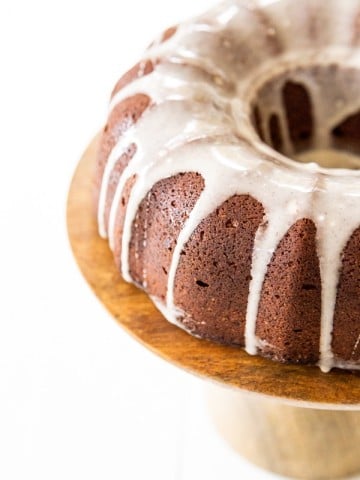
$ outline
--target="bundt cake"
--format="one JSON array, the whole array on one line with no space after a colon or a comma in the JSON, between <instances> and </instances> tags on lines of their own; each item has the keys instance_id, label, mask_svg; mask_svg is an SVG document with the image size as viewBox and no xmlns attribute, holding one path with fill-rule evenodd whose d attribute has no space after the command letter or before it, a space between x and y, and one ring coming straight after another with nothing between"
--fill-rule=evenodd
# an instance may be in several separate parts
<instances>
[{"instance_id":1,"label":"bundt cake","mask_svg":"<svg viewBox=\"0 0 360 480\"><path fill-rule=\"evenodd\" d=\"M101 137L96 170L96 186L99 230L102 237L108 237L116 263L124 279L145 290L166 318L195 336L226 344L244 347L249 354L258 354L282 362L319 365L324 372L336 367L347 369L360 369L360 156L360 0L229 0L197 18L167 30L146 51L141 61L119 80L112 94L108 120Z\"/></svg>"}]
</instances>

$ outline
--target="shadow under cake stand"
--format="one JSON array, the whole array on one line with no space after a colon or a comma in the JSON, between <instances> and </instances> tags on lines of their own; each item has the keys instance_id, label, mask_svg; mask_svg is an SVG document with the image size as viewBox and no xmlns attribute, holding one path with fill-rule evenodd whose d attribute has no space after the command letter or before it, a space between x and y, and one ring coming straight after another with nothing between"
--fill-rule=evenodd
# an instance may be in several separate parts
<instances>
[{"instance_id":1,"label":"shadow under cake stand","mask_svg":"<svg viewBox=\"0 0 360 480\"><path fill-rule=\"evenodd\" d=\"M97 296L120 325L137 340L167 361L208 381L208 402L211 416L219 432L234 449L250 461L268 470L291 477L310 479L333 479L360 472L360 376L348 372L336 371L324 374L316 367L283 365L255 356L249 356L242 349L229 347L194 338L165 320L146 295L138 289L120 279L107 243L98 236L93 197L93 176L98 140L98 136L91 143L80 160L72 181L68 197L67 214L68 233L76 260L85 278Z\"/></svg>"}]
</instances>

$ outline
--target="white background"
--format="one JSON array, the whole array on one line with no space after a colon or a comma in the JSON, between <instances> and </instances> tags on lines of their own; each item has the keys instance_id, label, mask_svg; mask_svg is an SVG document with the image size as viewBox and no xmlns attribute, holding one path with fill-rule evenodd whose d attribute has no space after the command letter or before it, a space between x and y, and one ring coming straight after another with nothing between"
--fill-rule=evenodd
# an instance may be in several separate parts
<instances>
[{"instance_id":1,"label":"white background","mask_svg":"<svg viewBox=\"0 0 360 480\"><path fill-rule=\"evenodd\" d=\"M214 4L215 0L204 0L173 2L163 0L95 1L24 1L1 0L0 5L0 141L1 155L0 194L1 245L0 255L0 478L4 480L34 479L38 480L77 479L231 480L275 478L249 465L229 449L217 435L208 419L202 393L203 383L156 358L124 333L110 317L90 291L74 263L68 243L65 226L65 208L67 192L72 173L84 149L105 120L108 98L114 84L122 72L132 66L149 43L163 29Z\"/></svg>"}]
</instances>

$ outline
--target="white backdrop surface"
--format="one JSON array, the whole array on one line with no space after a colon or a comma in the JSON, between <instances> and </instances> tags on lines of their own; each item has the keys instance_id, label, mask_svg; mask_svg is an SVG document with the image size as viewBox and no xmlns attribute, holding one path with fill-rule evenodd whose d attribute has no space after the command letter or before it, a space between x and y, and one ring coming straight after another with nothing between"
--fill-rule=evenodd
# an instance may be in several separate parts
<instances>
[{"instance_id":1,"label":"white backdrop surface","mask_svg":"<svg viewBox=\"0 0 360 480\"><path fill-rule=\"evenodd\" d=\"M71 176L83 150L105 120L109 93L120 74L135 63L145 46L163 29L214 4L214 0L170 2L162 0L100 1L49 1L1 0L0 5L0 129L1 133L0 218L1 222L0 275L1 289L0 320L0 478L5 480L142 479L167 480L270 479L274 477L251 466L236 455L217 436L207 416L202 394L203 383L152 355L123 332L110 317L90 291L75 265L69 248L65 226L65 202Z\"/></svg>"}]
</instances>

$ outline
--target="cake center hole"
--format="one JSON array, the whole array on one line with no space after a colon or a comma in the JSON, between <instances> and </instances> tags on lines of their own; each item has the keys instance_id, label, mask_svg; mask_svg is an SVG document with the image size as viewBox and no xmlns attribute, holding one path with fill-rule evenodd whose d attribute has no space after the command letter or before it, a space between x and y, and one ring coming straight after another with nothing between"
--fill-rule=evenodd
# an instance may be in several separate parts
<instances>
[{"instance_id":1,"label":"cake center hole","mask_svg":"<svg viewBox=\"0 0 360 480\"><path fill-rule=\"evenodd\" d=\"M337 65L328 65L293 69L271 79L260 88L252 104L253 124L258 134L263 141L279 152L299 162L306 163L312 162L326 168L360 169L360 71L354 68L341 68Z\"/></svg>"}]
</instances>

